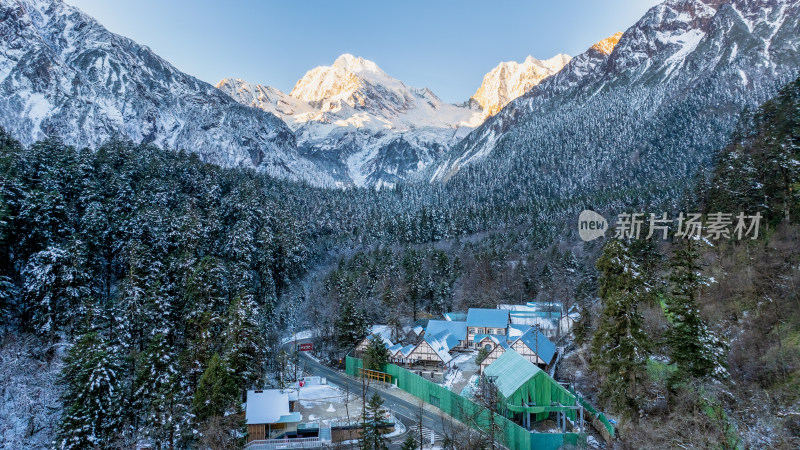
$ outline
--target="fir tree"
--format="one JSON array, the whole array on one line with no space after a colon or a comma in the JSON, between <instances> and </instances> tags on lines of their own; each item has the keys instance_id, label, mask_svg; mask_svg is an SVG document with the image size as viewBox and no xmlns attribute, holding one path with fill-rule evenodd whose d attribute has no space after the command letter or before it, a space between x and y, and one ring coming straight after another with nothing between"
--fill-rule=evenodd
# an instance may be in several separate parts
<instances>
[{"instance_id":1,"label":"fir tree","mask_svg":"<svg viewBox=\"0 0 800 450\"><path fill-rule=\"evenodd\" d=\"M224 359L215 353L211 358L208 367L201 377L193 399L193 411L198 422L203 422L213 417L223 416L235 406L237 402L238 389L236 383L236 379L232 374Z\"/></svg>"},{"instance_id":2,"label":"fir tree","mask_svg":"<svg viewBox=\"0 0 800 450\"><path fill-rule=\"evenodd\" d=\"M223 340L227 364L237 380L237 386L244 387L251 385L262 377L265 348L261 311L249 295L238 295L230 305L225 320L225 329L223 333Z\"/></svg>"},{"instance_id":3,"label":"fir tree","mask_svg":"<svg viewBox=\"0 0 800 450\"><path fill-rule=\"evenodd\" d=\"M596 264L601 274L599 281L599 294L603 301L604 307L600 324L593 337L592 346L593 353L592 366L600 376L600 394L602 399L610 402L627 416L637 420L640 401L641 381L645 372L648 348L647 337L642 329L642 317L637 308L643 296L643 282L639 266L633 259L624 243L617 240L612 240L604 247L602 255Z\"/></svg>"},{"instance_id":4,"label":"fir tree","mask_svg":"<svg viewBox=\"0 0 800 450\"><path fill-rule=\"evenodd\" d=\"M64 410L59 427L58 435L55 446L64 449L107 448L120 435L122 420L122 370L120 362L114 353L115 349L95 331L90 331L80 337L65 359L65 366L62 373Z\"/></svg>"},{"instance_id":5,"label":"fir tree","mask_svg":"<svg viewBox=\"0 0 800 450\"><path fill-rule=\"evenodd\" d=\"M388 450L387 440L381 432L381 426L383 422L382 418L386 411L382 407L383 401L377 393L373 393L366 406L366 414L364 418L363 432L360 442L360 448L363 450Z\"/></svg>"},{"instance_id":6,"label":"fir tree","mask_svg":"<svg viewBox=\"0 0 800 450\"><path fill-rule=\"evenodd\" d=\"M165 335L160 333L151 338L149 345L140 355L137 369L134 398L134 403L143 420L144 433L151 438L158 447L174 448L175 444L189 431L189 404L191 396L180 373L174 349Z\"/></svg>"},{"instance_id":7,"label":"fir tree","mask_svg":"<svg viewBox=\"0 0 800 450\"><path fill-rule=\"evenodd\" d=\"M336 326L337 343L343 348L350 348L357 344L366 334L367 328L367 322L362 311L358 310L349 295L344 300L340 307L339 315Z\"/></svg>"},{"instance_id":8,"label":"fir tree","mask_svg":"<svg viewBox=\"0 0 800 450\"><path fill-rule=\"evenodd\" d=\"M680 370L673 375L673 383L686 374L700 378L711 376L722 378L726 376L725 359L727 347L709 328L701 316L697 302L701 286L706 282L700 271L699 255L697 249L697 244L690 240L683 244L683 248L676 250L670 262L671 272L669 277L672 287L671 295L666 298L666 312L671 322L665 337L671 353L671 360Z\"/></svg>"},{"instance_id":9,"label":"fir tree","mask_svg":"<svg viewBox=\"0 0 800 450\"><path fill-rule=\"evenodd\" d=\"M378 371L382 370L384 365L388 364L389 354L382 337L374 333L369 341L363 357L363 363L365 369Z\"/></svg>"}]
</instances>

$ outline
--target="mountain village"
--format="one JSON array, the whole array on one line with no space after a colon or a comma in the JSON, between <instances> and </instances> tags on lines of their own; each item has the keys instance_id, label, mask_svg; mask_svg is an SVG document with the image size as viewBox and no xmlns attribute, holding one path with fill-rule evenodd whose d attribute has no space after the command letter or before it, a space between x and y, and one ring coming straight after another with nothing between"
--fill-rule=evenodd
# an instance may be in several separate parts
<instances>
[{"instance_id":1,"label":"mountain village","mask_svg":"<svg viewBox=\"0 0 800 450\"><path fill-rule=\"evenodd\" d=\"M379 3L244 2L236 7L216 2L168 2L127 18L125 4L76 0L0 0L0 449L200 449L520 450L673 448L800 449L800 0L659 0L576 4L516 2L515 8L466 2L448 6L448 17L431 16L442 5ZM204 57L220 51L237 64L193 76L153 51L169 30ZM469 61L474 67L460 90L452 103L443 85L407 84L418 71L428 84L433 56L413 51L415 41L437 51L436 62ZM163 35L152 42L122 36L112 18ZM446 32L486 40L474 45L430 42ZM276 39L240 39L238 33L262 37L288 23L301 24ZM286 70L283 80L247 68L256 67ZM493 37L521 46L501 51ZM543 20L560 30L544 35ZM365 50L390 41L386 51ZM402 50L415 62L395 60Z\"/></svg>"}]
</instances>

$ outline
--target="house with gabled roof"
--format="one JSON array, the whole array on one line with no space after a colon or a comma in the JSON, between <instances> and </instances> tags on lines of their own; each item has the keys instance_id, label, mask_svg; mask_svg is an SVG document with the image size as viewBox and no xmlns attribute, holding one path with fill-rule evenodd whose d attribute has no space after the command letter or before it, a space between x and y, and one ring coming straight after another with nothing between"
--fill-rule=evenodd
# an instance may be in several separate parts
<instances>
[{"instance_id":1,"label":"house with gabled roof","mask_svg":"<svg viewBox=\"0 0 800 450\"><path fill-rule=\"evenodd\" d=\"M416 347L408 357L409 362L422 363L447 365L453 358L450 354L450 350L458 346L459 342L457 338L451 335L448 331L445 330L433 335L426 333L422 341L418 343Z\"/></svg>"},{"instance_id":2,"label":"house with gabled roof","mask_svg":"<svg viewBox=\"0 0 800 450\"><path fill-rule=\"evenodd\" d=\"M467 329L467 346L471 348L476 348L475 341L476 335L507 335L507 328L510 322L508 310L476 308L471 308L468 310L466 323Z\"/></svg>"},{"instance_id":3,"label":"house with gabled roof","mask_svg":"<svg viewBox=\"0 0 800 450\"><path fill-rule=\"evenodd\" d=\"M510 347L506 337L499 338L495 335L483 335L485 336L478 341L479 348L485 348L489 353L480 363L480 370L482 373L484 369L502 355Z\"/></svg>"},{"instance_id":4,"label":"house with gabled roof","mask_svg":"<svg viewBox=\"0 0 800 450\"><path fill-rule=\"evenodd\" d=\"M546 370L554 362L556 353L556 346L537 328L531 327L528 331L511 343L510 347L522 356L539 367Z\"/></svg>"},{"instance_id":5,"label":"house with gabled roof","mask_svg":"<svg viewBox=\"0 0 800 450\"><path fill-rule=\"evenodd\" d=\"M432 320L430 320L425 330L425 335L437 335L443 332L449 333L452 339L458 340L457 345L451 346L451 350L457 348L462 348L466 346L467 332L467 326L465 321Z\"/></svg>"},{"instance_id":6,"label":"house with gabled roof","mask_svg":"<svg viewBox=\"0 0 800 450\"><path fill-rule=\"evenodd\" d=\"M394 344L390 341L381 335L377 334L369 334L356 346L354 350L354 354L360 356L366 351L368 347L370 342L377 337L377 338L382 340L387 349L391 348Z\"/></svg>"},{"instance_id":7,"label":"house with gabled roof","mask_svg":"<svg viewBox=\"0 0 800 450\"><path fill-rule=\"evenodd\" d=\"M477 341L479 347L490 351L486 357L480 364L481 373L489 365L510 349L523 357L532 363L543 369L548 370L555 359L556 353L556 346L539 330L533 327L528 327L525 331L513 339L509 336L507 340L501 339L497 336L485 335L476 337Z\"/></svg>"},{"instance_id":8,"label":"house with gabled roof","mask_svg":"<svg viewBox=\"0 0 800 450\"><path fill-rule=\"evenodd\" d=\"M399 363L409 363L411 354L416 348L418 344L410 344L402 347L391 354L391 358L392 362Z\"/></svg>"}]
</instances>

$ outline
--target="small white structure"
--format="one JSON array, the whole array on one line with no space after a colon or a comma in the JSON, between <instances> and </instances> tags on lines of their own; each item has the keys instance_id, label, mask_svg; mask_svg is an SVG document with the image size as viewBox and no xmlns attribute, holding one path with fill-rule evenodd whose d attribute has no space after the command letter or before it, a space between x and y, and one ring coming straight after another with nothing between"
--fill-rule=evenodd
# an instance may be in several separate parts
<instances>
[{"instance_id":1,"label":"small white structure","mask_svg":"<svg viewBox=\"0 0 800 450\"><path fill-rule=\"evenodd\" d=\"M290 393L279 389L270 389L268 390L252 390L247 392L247 398L245 416L248 433L248 441L272 439L297 432L297 427L302 418L300 412L291 412Z\"/></svg>"}]
</instances>

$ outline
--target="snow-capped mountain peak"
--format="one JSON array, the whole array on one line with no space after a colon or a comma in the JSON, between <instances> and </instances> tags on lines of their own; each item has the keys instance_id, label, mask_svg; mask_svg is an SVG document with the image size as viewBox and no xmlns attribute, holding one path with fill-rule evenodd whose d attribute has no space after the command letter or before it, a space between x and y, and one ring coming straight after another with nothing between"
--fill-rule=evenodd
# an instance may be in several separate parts
<instances>
[{"instance_id":1,"label":"snow-capped mountain peak","mask_svg":"<svg viewBox=\"0 0 800 450\"><path fill-rule=\"evenodd\" d=\"M310 70L297 82L290 93L286 94L272 87L251 84L239 79L224 79L216 86L241 103L271 112L282 118L296 132L298 145L321 165L337 175L342 184L373 185L389 185L409 177L431 163L445 150L482 122L482 112L467 105L454 105L441 101L429 88L413 88L387 74L374 62L348 54L340 55L331 66L320 66Z\"/></svg>"},{"instance_id":2,"label":"snow-capped mountain peak","mask_svg":"<svg viewBox=\"0 0 800 450\"><path fill-rule=\"evenodd\" d=\"M502 62L491 71L485 75L482 83L472 98L478 103L487 115L494 115L507 104L514 99L520 96L545 79L561 70L571 59L568 55L559 54L551 58L541 61L529 55L522 64L515 61Z\"/></svg>"},{"instance_id":3,"label":"snow-capped mountain peak","mask_svg":"<svg viewBox=\"0 0 800 450\"><path fill-rule=\"evenodd\" d=\"M388 75L373 62L347 53L338 57L331 66L320 66L310 70L297 82L289 95L297 99L316 104L328 110L336 110L345 104L357 109L367 109L387 106L394 110L403 109L406 105L406 96L408 89L404 84Z\"/></svg>"},{"instance_id":4,"label":"snow-capped mountain peak","mask_svg":"<svg viewBox=\"0 0 800 450\"><path fill-rule=\"evenodd\" d=\"M386 74L379 68L377 64L362 57L357 57L351 54L346 53L339 56L331 66L335 68L340 68L355 73L366 72L370 72L386 76Z\"/></svg>"}]
</instances>

